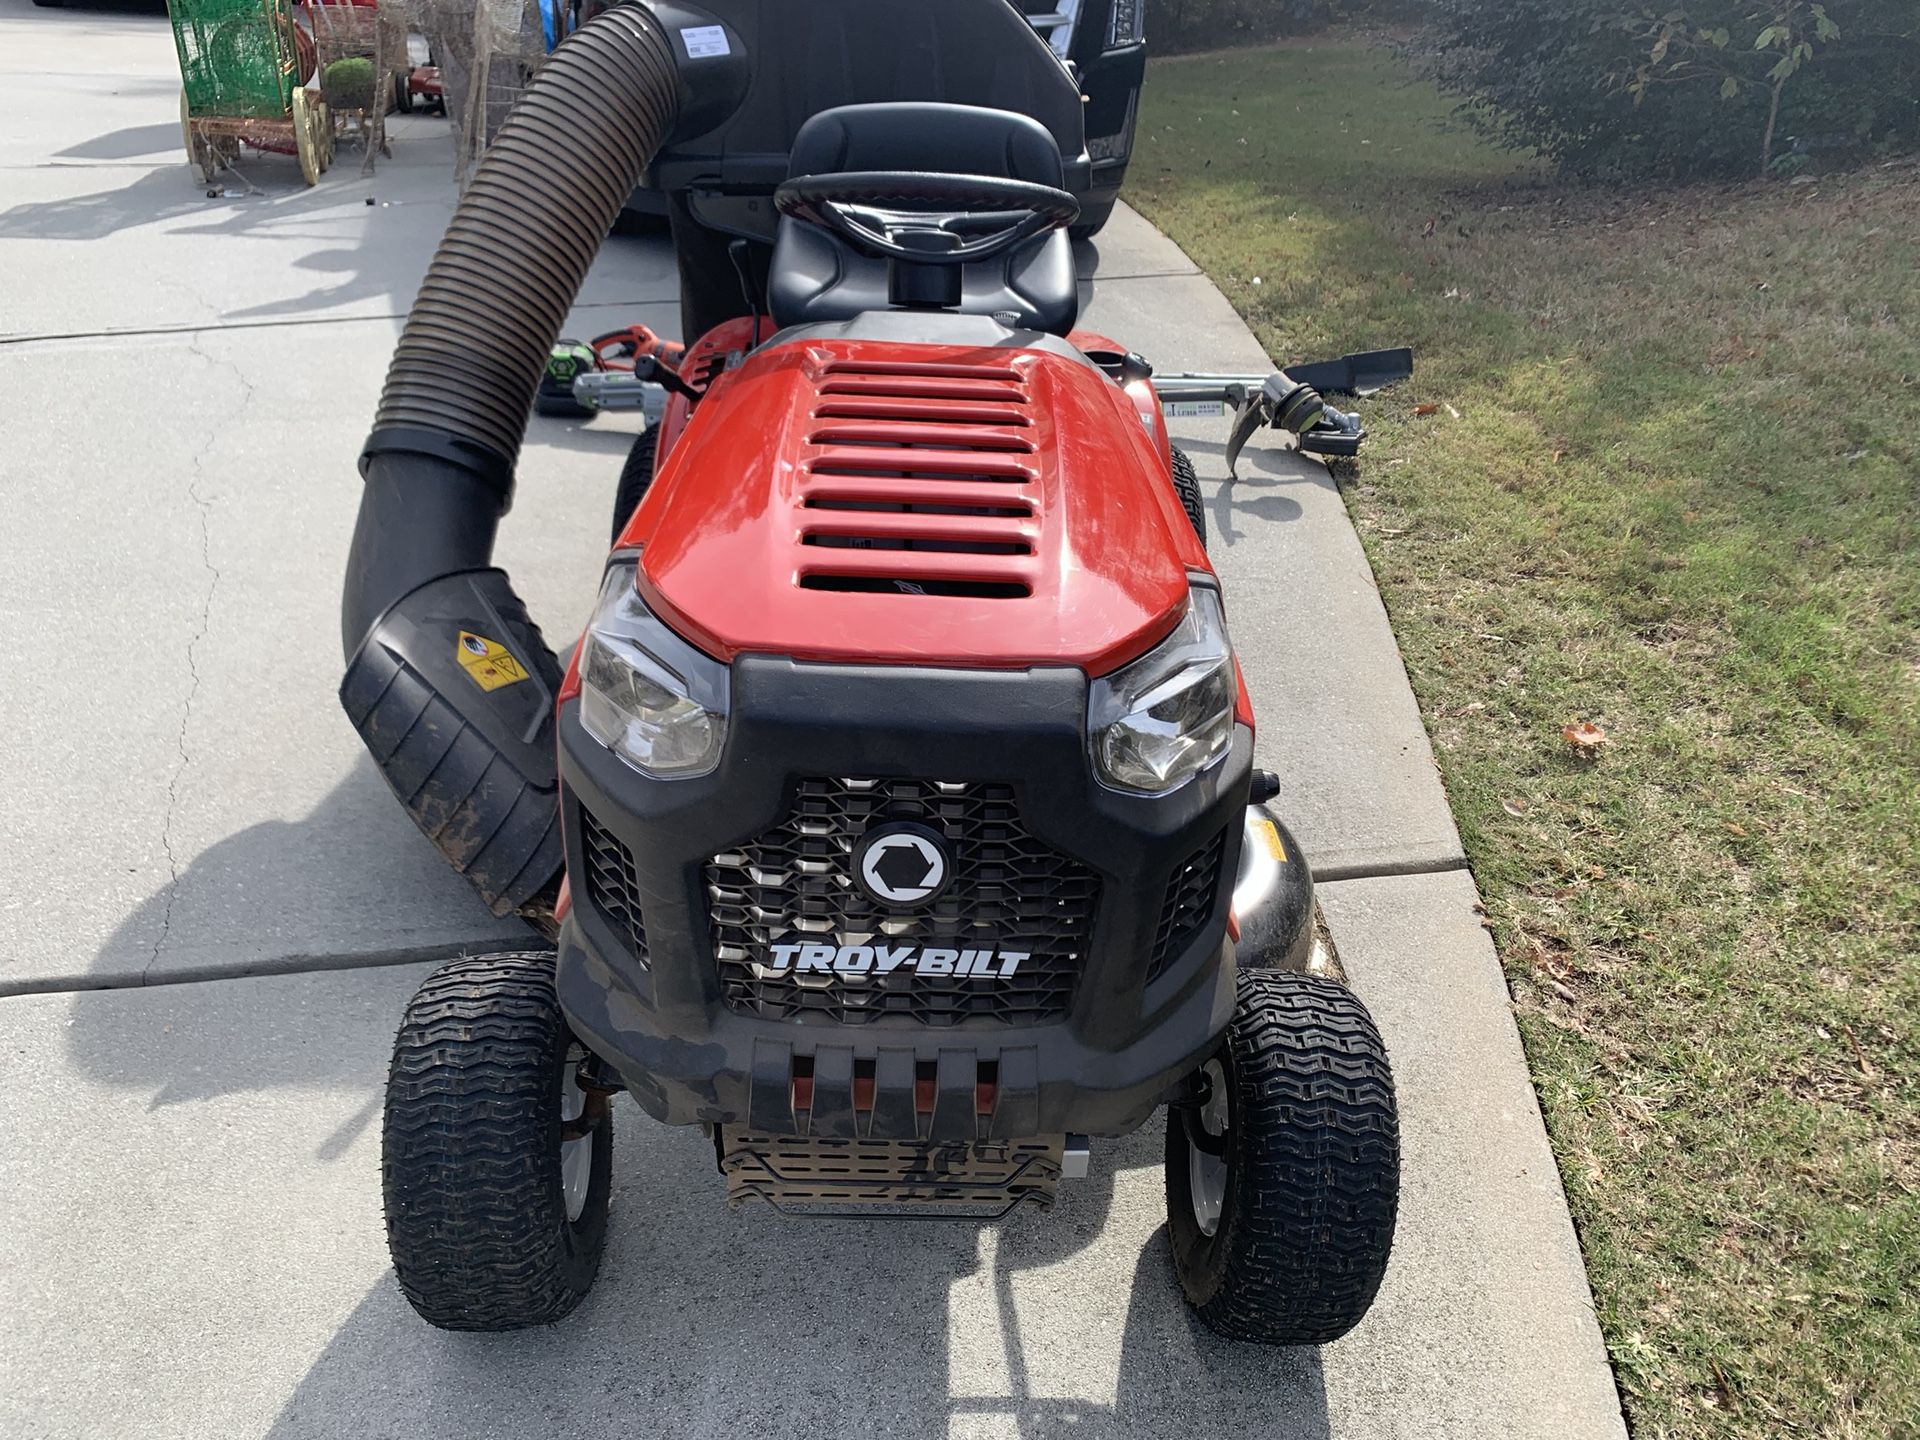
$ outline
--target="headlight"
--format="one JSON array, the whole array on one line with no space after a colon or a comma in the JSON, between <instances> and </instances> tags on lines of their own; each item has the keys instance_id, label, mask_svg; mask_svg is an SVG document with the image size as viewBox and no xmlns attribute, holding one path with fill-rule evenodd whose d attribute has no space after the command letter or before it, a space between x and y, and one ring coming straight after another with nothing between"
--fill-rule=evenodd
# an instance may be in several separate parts
<instances>
[{"instance_id":1,"label":"headlight","mask_svg":"<svg viewBox=\"0 0 1920 1440\"><path fill-rule=\"evenodd\" d=\"M1143 43L1145 0L1112 0L1108 31L1108 49L1122 48Z\"/></svg>"},{"instance_id":2,"label":"headlight","mask_svg":"<svg viewBox=\"0 0 1920 1440\"><path fill-rule=\"evenodd\" d=\"M635 565L629 562L609 567L595 612L582 641L580 718L586 731L640 772L661 777L688 777L709 773L717 764L725 737L729 670L674 634L648 611L635 588Z\"/></svg>"},{"instance_id":3,"label":"headlight","mask_svg":"<svg viewBox=\"0 0 1920 1440\"><path fill-rule=\"evenodd\" d=\"M1219 595L1210 589L1194 588L1187 613L1171 635L1152 652L1110 676L1094 681L1089 692L1089 732L1097 770L1110 785L1153 795L1168 792L1217 760L1230 747L1237 686Z\"/></svg>"}]
</instances>

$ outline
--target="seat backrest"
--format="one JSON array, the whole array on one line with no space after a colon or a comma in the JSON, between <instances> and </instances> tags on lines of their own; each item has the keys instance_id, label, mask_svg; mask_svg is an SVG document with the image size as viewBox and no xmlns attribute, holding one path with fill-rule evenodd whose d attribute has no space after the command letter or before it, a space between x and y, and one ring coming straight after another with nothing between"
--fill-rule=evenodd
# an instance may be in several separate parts
<instances>
[{"instance_id":1,"label":"seat backrest","mask_svg":"<svg viewBox=\"0 0 1920 1440\"><path fill-rule=\"evenodd\" d=\"M1038 121L1015 112L930 102L889 102L833 108L810 118L796 136L790 153L789 178L849 172L894 170L986 175L1063 188L1063 163L1055 137ZM889 309L887 265L815 226L785 218L780 223L769 279L769 308L780 326L846 320L864 312ZM1001 316L1014 326L1065 335L1077 320L1078 294L1070 242L1063 230L1035 238L994 260L964 268L960 312Z\"/></svg>"},{"instance_id":2,"label":"seat backrest","mask_svg":"<svg viewBox=\"0 0 1920 1440\"><path fill-rule=\"evenodd\" d=\"M932 102L889 102L835 107L811 117L796 135L789 159L788 178L853 171L910 170L989 175L1062 188L1064 171L1060 151L1051 133L1034 118L1010 111Z\"/></svg>"}]
</instances>

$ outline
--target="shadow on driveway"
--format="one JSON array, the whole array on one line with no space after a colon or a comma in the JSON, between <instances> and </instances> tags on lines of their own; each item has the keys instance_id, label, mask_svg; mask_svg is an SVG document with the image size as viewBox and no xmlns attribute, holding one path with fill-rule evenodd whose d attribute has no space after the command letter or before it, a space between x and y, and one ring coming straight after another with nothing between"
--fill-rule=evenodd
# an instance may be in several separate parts
<instances>
[{"instance_id":1,"label":"shadow on driveway","mask_svg":"<svg viewBox=\"0 0 1920 1440\"><path fill-rule=\"evenodd\" d=\"M1064 1186L1056 1209L992 1223L788 1219L761 1207L730 1212L709 1142L698 1130L658 1127L625 1098L617 1103L613 1221L600 1283L577 1312L556 1326L492 1337L437 1332L413 1315L384 1267L293 1387L268 1433L277 1440L345 1435L457 1440L548 1434L719 1437L986 1434L1165 1437L1246 1434L1285 1440L1323 1440L1330 1433L1319 1353L1228 1344L1198 1326L1178 1293L1161 1218L1161 1125L1096 1145L1090 1178ZM360 1194L336 1249L357 1275L379 1254L377 1137L390 1038L417 967L75 993L70 999L65 1045L81 1080L146 1094L148 1114L168 1110L172 1127L223 1097L260 1095L258 1131L205 1135L193 1145L208 1194L224 1194L266 1154L285 1177L273 1203L302 1209L345 1184ZM173 921L211 906L254 921L313 902L300 892L309 862L326 856L328 895L386 897L426 913L451 885L478 923L486 917L364 766L356 768L306 820L253 825L206 851L180 878ZM304 1309L316 1256L293 1253L274 1309ZM270 1245L279 1222L272 1210L222 1219L237 1246ZM165 917L164 893L127 922L144 935ZM324 1096L324 1120L308 1116L299 1096Z\"/></svg>"},{"instance_id":2,"label":"shadow on driveway","mask_svg":"<svg viewBox=\"0 0 1920 1440\"><path fill-rule=\"evenodd\" d=\"M124 128L107 132L57 152L59 158L70 159L113 160L128 159L179 151L183 147L181 127L176 124L158 123Z\"/></svg>"},{"instance_id":3,"label":"shadow on driveway","mask_svg":"<svg viewBox=\"0 0 1920 1440\"><path fill-rule=\"evenodd\" d=\"M124 987L141 983L389 963L412 952L444 954L450 946L467 943L495 948L532 942L532 932L518 922L499 922L413 825L369 760L361 754L311 812L297 820L266 820L241 829L203 850L178 875L128 914L92 959L84 984ZM69 1047L84 1075L121 1087L153 1088L155 1106L217 1093L203 1088L230 1073L218 1064L218 1040L190 1068L148 1073L141 1057L118 1046L114 1033L94 1034L81 1017L69 1031ZM180 1034L190 1034L200 1005L193 985L151 984L153 1004L178 1012ZM223 784L218 755L198 759L195 785ZM285 1074L288 1082L325 1081L332 1073ZM301 1063L330 1064L329 1057L310 1054Z\"/></svg>"},{"instance_id":4,"label":"shadow on driveway","mask_svg":"<svg viewBox=\"0 0 1920 1440\"><path fill-rule=\"evenodd\" d=\"M557 1325L497 1336L441 1333L414 1316L384 1265L284 1397L269 1436L478 1440L478 1436L829 1437L882 1434L1137 1437L1255 1435L1280 1440L1324 1440L1330 1433L1319 1352L1229 1344L1194 1322L1173 1279L1160 1199L1161 1125L1096 1145L1091 1176L1064 1186L1056 1209L991 1223L801 1219L727 1207L711 1144L698 1130L659 1127L624 1098L616 1103L613 1217L599 1284L577 1312ZM263 1164L282 1177L264 1211L211 1218L242 1251L273 1246L282 1206L351 1216L326 1252L359 1276L381 1252L377 1136L390 1038L417 967L73 994L66 1043L82 1078L144 1093L174 1131L222 1097L259 1095L259 1118L231 1132L193 1133L187 1206L242 1192ZM259 1315L299 1314L329 1292L323 1255L295 1246ZM231 880L251 846L300 847L299 825L253 827L202 857L212 876ZM370 876L394 858L375 845L359 861ZM342 1184L360 1197L341 1207Z\"/></svg>"},{"instance_id":5,"label":"shadow on driveway","mask_svg":"<svg viewBox=\"0 0 1920 1440\"><path fill-rule=\"evenodd\" d=\"M1157 1190L1159 1125L1098 1152L1091 1177L1066 1187L1054 1211L987 1223L790 1219L763 1208L730 1212L704 1136L656 1127L623 1101L617 1113L614 1220L599 1284L577 1312L559 1325L499 1336L437 1332L413 1316L388 1273L350 1315L279 1414L270 1440L385 1434L428 1440L555 1434L735 1437L984 1434L1093 1437L1258 1435L1276 1440L1320 1440L1330 1434L1319 1353L1231 1345L1191 1320L1173 1279L1164 1226L1155 1229L1130 1267L1116 1245L1100 1246L1119 1181Z\"/></svg>"}]
</instances>

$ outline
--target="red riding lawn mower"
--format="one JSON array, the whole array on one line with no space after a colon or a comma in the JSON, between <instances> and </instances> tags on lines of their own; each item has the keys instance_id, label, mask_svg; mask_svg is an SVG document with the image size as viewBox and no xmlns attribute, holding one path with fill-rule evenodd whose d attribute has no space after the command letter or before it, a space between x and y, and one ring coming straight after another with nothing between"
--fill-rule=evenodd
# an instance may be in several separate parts
<instances>
[{"instance_id":1,"label":"red riding lawn mower","mask_svg":"<svg viewBox=\"0 0 1920 1440\"><path fill-rule=\"evenodd\" d=\"M657 0L613 7L560 46L494 142L456 211L401 338L370 439L344 605L345 707L398 798L498 914L519 912L556 934L556 949L457 960L421 985L396 1040L384 1122L384 1191L393 1264L407 1299L435 1326L492 1331L559 1320L591 1287L607 1233L614 1095L624 1089L655 1121L705 1130L730 1197L803 1214L998 1216L1086 1172L1092 1138L1129 1134L1166 1106L1166 1201L1177 1277L1202 1320L1226 1336L1288 1345L1341 1336L1371 1304L1387 1262L1398 1196L1398 1124L1386 1054L1365 1008L1315 957L1310 874L1253 764L1253 713L1229 639L1192 469L1171 445L1150 368L1118 342L1078 329L1069 172L1086 164L1071 76L1005 0L928 0L951 44L900 58L890 0L714 0L710 12ZM564 670L490 555L537 384L596 247L644 172L728 234L738 311L699 332L676 367L647 357L667 406L635 448L597 608ZM1358 428L1286 371L1276 377L1191 377L1171 393L1240 404L1238 439L1264 421L1329 450L1357 444ZM1313 372L1357 391L1393 363L1373 356ZM713 306L695 245L680 246L689 313ZM817 55L851 57L841 79L864 104L839 105ZM742 254L763 207L777 216L769 255ZM806 86L767 67L809 63Z\"/></svg>"}]
</instances>

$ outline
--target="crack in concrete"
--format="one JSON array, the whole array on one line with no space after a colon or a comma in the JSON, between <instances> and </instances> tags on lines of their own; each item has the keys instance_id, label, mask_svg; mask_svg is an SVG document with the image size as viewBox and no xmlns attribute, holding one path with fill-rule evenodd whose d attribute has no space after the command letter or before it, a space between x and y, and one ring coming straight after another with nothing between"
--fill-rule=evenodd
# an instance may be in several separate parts
<instances>
[{"instance_id":1,"label":"crack in concrete","mask_svg":"<svg viewBox=\"0 0 1920 1440\"><path fill-rule=\"evenodd\" d=\"M170 936L174 909L180 886L180 863L173 844L173 831L180 798L180 788L193 759L188 737L194 706L202 681L196 655L210 628L212 603L222 577L211 556L212 499L201 492L205 459L222 432L218 418L210 424L205 438L195 450L185 489L196 510L201 564L209 577L201 602L196 625L187 642L185 656L189 679L176 738L179 762L169 777L160 841L169 871L159 928L149 958L140 973L140 983L145 985ZM255 386L234 362L221 360L202 348L196 334L186 348L214 368L228 369L239 381L243 392L235 414L245 411L255 397Z\"/></svg>"}]
</instances>

